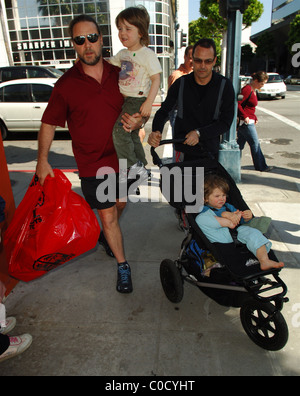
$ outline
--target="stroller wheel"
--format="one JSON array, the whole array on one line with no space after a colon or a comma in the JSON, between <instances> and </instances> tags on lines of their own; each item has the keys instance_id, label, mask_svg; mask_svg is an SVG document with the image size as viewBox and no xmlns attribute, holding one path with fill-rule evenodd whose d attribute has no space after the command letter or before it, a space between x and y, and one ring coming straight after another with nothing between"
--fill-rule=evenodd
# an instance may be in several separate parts
<instances>
[{"instance_id":1,"label":"stroller wheel","mask_svg":"<svg viewBox=\"0 0 300 396\"><path fill-rule=\"evenodd\" d=\"M281 313L277 311L274 305L270 303L264 303L254 300L249 300L241 308L240 313L241 321L245 331L252 341L264 349L272 351L277 351L283 348L286 344L288 340L288 328L285 320Z\"/></svg>"},{"instance_id":2,"label":"stroller wheel","mask_svg":"<svg viewBox=\"0 0 300 396\"><path fill-rule=\"evenodd\" d=\"M183 296L183 282L180 271L174 262L170 260L166 259L161 263L160 270L160 277L163 289L167 297L170 301L174 303L178 303L182 300Z\"/></svg>"}]
</instances>

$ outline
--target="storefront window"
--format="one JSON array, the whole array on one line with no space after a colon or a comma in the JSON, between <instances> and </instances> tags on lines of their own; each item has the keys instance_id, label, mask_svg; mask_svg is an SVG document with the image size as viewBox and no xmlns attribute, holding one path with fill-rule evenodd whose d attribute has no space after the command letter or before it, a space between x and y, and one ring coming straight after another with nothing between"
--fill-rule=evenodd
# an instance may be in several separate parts
<instances>
[{"instance_id":1,"label":"storefront window","mask_svg":"<svg viewBox=\"0 0 300 396\"><path fill-rule=\"evenodd\" d=\"M115 4L118 0L42 0L4 0L6 16L12 54L15 65L24 64L56 65L65 61L72 63L76 58L69 35L68 27L71 20L76 16L85 13L95 18L101 27L104 43L103 54L108 58L112 52L112 44L110 18L110 5ZM150 16L150 48L157 53L164 69L162 81L165 81L170 72L164 68L169 63L170 53L169 44L170 40L171 8L171 0L125 0L125 7L135 6L137 4L143 5L147 10Z\"/></svg>"},{"instance_id":2,"label":"storefront window","mask_svg":"<svg viewBox=\"0 0 300 396\"><path fill-rule=\"evenodd\" d=\"M76 55L71 45L68 28L70 21L77 15L85 13L94 17L101 26L104 35L105 51L111 53L111 36L109 10L109 0L96 1L70 0L5 0L6 14L7 21L13 54L14 64L25 64L32 61L39 64L51 64L51 61L64 60L76 60Z\"/></svg>"}]
</instances>

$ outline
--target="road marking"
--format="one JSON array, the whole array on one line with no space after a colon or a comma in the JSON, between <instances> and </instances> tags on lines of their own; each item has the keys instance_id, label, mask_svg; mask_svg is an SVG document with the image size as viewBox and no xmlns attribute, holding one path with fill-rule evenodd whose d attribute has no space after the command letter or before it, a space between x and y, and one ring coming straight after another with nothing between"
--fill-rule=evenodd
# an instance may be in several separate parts
<instances>
[{"instance_id":1,"label":"road marking","mask_svg":"<svg viewBox=\"0 0 300 396\"><path fill-rule=\"evenodd\" d=\"M258 105L257 109L262 111L269 115L270 115L285 123L290 126L295 128L296 129L300 131L300 125L297 123L287 118L276 113L259 106Z\"/></svg>"}]
</instances>

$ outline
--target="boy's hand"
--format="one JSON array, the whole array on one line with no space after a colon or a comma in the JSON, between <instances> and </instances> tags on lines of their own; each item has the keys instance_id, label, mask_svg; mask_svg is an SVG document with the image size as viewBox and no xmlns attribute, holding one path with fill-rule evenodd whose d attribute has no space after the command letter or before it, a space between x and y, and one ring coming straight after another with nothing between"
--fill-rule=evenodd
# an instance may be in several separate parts
<instances>
[{"instance_id":1,"label":"boy's hand","mask_svg":"<svg viewBox=\"0 0 300 396\"><path fill-rule=\"evenodd\" d=\"M251 210L246 210L242 212L242 216L243 218L246 222L251 220L253 218L253 214L252 214Z\"/></svg>"},{"instance_id":2,"label":"boy's hand","mask_svg":"<svg viewBox=\"0 0 300 396\"><path fill-rule=\"evenodd\" d=\"M224 212L222 213L222 217L229 219L234 225L233 229L234 228L239 224L242 216L242 211L241 213L238 209L236 212Z\"/></svg>"},{"instance_id":3,"label":"boy's hand","mask_svg":"<svg viewBox=\"0 0 300 396\"><path fill-rule=\"evenodd\" d=\"M146 100L142 105L140 108L140 112L143 118L144 117L150 117L152 110L152 103L151 103Z\"/></svg>"},{"instance_id":4,"label":"boy's hand","mask_svg":"<svg viewBox=\"0 0 300 396\"><path fill-rule=\"evenodd\" d=\"M232 229L233 229L237 226L229 219L224 217L221 217L215 216L216 221L217 220L221 227L226 227Z\"/></svg>"}]
</instances>

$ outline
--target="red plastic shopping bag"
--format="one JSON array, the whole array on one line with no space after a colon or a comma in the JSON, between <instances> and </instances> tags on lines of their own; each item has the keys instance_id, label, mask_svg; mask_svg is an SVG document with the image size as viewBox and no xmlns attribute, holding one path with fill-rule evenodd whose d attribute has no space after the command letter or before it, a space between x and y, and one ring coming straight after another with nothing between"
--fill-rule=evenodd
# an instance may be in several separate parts
<instances>
[{"instance_id":1,"label":"red plastic shopping bag","mask_svg":"<svg viewBox=\"0 0 300 396\"><path fill-rule=\"evenodd\" d=\"M54 169L55 178L47 177L42 187L35 175L32 180L22 201L17 208L13 219L4 236L4 244L9 266L9 275L26 282L39 277L51 270L80 255L95 247L100 233L100 226L94 213L85 200L71 189L71 183L61 171Z\"/></svg>"}]
</instances>

